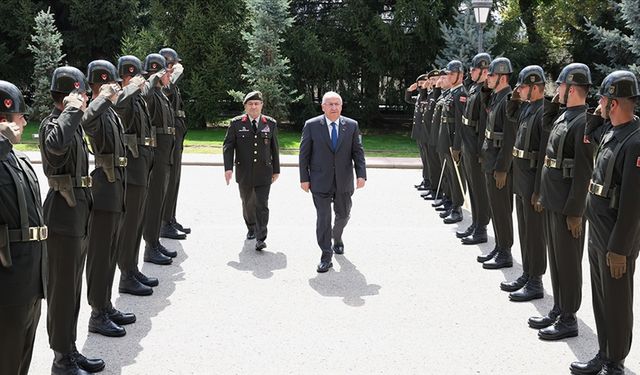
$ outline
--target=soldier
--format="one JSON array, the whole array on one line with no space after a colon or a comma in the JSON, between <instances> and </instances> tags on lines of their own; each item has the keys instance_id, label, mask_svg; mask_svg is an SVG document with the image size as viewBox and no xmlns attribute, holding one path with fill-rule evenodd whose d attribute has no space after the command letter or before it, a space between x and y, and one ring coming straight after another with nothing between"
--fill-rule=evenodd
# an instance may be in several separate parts
<instances>
[{"instance_id":1,"label":"soldier","mask_svg":"<svg viewBox=\"0 0 640 375\"><path fill-rule=\"evenodd\" d=\"M594 312L600 349L593 359L585 363L575 362L570 365L573 374L625 374L624 361L630 350L632 339L633 317L633 291L635 264L640 248L640 202L637 198L637 189L640 184L640 120L633 114L640 92L635 75L628 71L615 71L604 79L599 90L601 115L587 115L587 132L594 144L599 144L589 189L586 215L589 221L589 238L588 245Z\"/></svg>"},{"instance_id":2,"label":"soldier","mask_svg":"<svg viewBox=\"0 0 640 375\"><path fill-rule=\"evenodd\" d=\"M44 223L38 180L34 170L26 155L13 149L13 144L19 143L27 121L24 115L25 105L22 94L15 85L5 81L0 81L0 203L2 207L0 211L0 287L0 323L2 330L0 337L0 374L28 375L41 308L41 301L44 297L46 277L44 273L45 268L47 229Z\"/></svg>"},{"instance_id":3,"label":"soldier","mask_svg":"<svg viewBox=\"0 0 640 375\"><path fill-rule=\"evenodd\" d=\"M447 124L442 125L442 116L450 91L451 86L447 77L444 68L440 73L438 84L441 90L440 95L436 101L432 126L432 135L434 139L435 149L438 156L438 179L439 183L436 188L437 194L441 196L440 199L434 201L432 205L437 211L441 211L440 217L444 219L450 214L451 202L450 183L446 169L446 164L445 160L450 151L448 147L446 139L449 134L441 128ZM441 142L441 133L445 141Z\"/></svg>"},{"instance_id":4,"label":"soldier","mask_svg":"<svg viewBox=\"0 0 640 375\"><path fill-rule=\"evenodd\" d=\"M144 261L160 265L168 265L172 263L172 258L177 256L177 252L168 249L159 242L162 217L173 158L173 154L175 147L175 130L174 123L175 117L169 100L163 92L161 88L170 84L172 70L167 68L166 60L162 55L153 53L147 56L144 62L144 68L148 76L147 88L143 94L151 116L152 128L156 135L157 146L155 150L153 167L150 174L149 189L145 205L145 219L143 229L143 236L145 243Z\"/></svg>"},{"instance_id":5,"label":"soldier","mask_svg":"<svg viewBox=\"0 0 640 375\"><path fill-rule=\"evenodd\" d=\"M140 272L138 268L139 251L142 235L143 216L145 208L145 202L149 185L149 178L153 163L155 143L155 133L152 128L146 103L142 97L141 90L146 90L146 81L140 74L146 74L139 59L134 56L121 56L118 61L118 74L122 80L123 93L122 98L114 107L124 126L124 139L126 147L127 162L126 171L126 197L125 203L126 209L123 220L123 227L118 246L120 250L117 262L121 273L118 292L136 295L150 295L154 292L151 287L159 285L157 278L150 278Z\"/></svg>"},{"instance_id":6,"label":"soldier","mask_svg":"<svg viewBox=\"0 0 640 375\"><path fill-rule=\"evenodd\" d=\"M544 292L542 281L542 276L546 270L546 253L544 237L542 207L539 200L540 182L544 159L544 151L548 137L548 133L544 132L542 124L544 90L545 86L545 78L543 69L536 65L526 67L520 72L516 88L508 104L507 113L518 125L515 144L513 148L513 183L522 258L523 274L514 281L501 283L501 289L510 293L509 298L513 301L526 301L543 298Z\"/></svg>"},{"instance_id":7,"label":"soldier","mask_svg":"<svg viewBox=\"0 0 640 375\"><path fill-rule=\"evenodd\" d=\"M422 74L416 78L416 82L407 88L405 92L405 102L414 105L414 115L411 133L411 139L415 140L419 150L423 166L422 171L423 181L419 184L414 186L421 191L426 191L430 189L430 183L428 175L428 168L426 150L424 147L424 130L422 125L425 105L428 92L427 93L426 85L428 81L428 74ZM417 90L419 95L413 96L411 94Z\"/></svg>"},{"instance_id":8,"label":"soldier","mask_svg":"<svg viewBox=\"0 0 640 375\"><path fill-rule=\"evenodd\" d=\"M488 110L485 133L485 138L482 149L483 168L485 175L488 196L496 242L495 247L489 255L478 258L485 269L496 269L512 267L511 247L513 243L513 224L512 219L513 201L511 171L512 151L516 133L516 124L508 118L506 111L507 103L512 92L509 82L509 78L513 71L510 60L505 57L493 59L488 70L487 87L493 91L489 98L485 92L484 96Z\"/></svg>"},{"instance_id":9,"label":"soldier","mask_svg":"<svg viewBox=\"0 0 640 375\"><path fill-rule=\"evenodd\" d=\"M462 244L469 245L487 242L487 226L490 219L485 177L480 162L480 152L484 135L484 130L486 122L486 112L480 94L486 80L491 59L487 53L478 53L472 60L470 72L470 78L473 83L469 90L466 106L460 129L460 133L462 140L462 151L463 165L467 179L472 215L472 223L465 231L455 233L457 237L461 239Z\"/></svg>"},{"instance_id":10,"label":"soldier","mask_svg":"<svg viewBox=\"0 0 640 375\"><path fill-rule=\"evenodd\" d=\"M88 155L87 146L84 140L82 126L84 113L87 108L87 95L88 85L84 74L74 67L64 66L56 69L53 73L50 92L55 104L51 114L42 120L39 131L39 143L44 173L48 180L49 188L44 204L44 217L48 230L47 328L49 336L49 343L55 354L52 370L52 374L70 374L81 375L100 371L106 366L101 359L88 359L79 353L76 348L77 326L82 285L82 279L87 252L86 241L89 230L89 217L93 203L91 191L92 179L88 174ZM99 103L94 101L89 107L96 107Z\"/></svg>"},{"instance_id":11,"label":"soldier","mask_svg":"<svg viewBox=\"0 0 640 375\"><path fill-rule=\"evenodd\" d=\"M442 121L441 130L447 133L443 139L449 150L445 155L447 162L447 170L450 183L451 199L452 205L448 216L444 217L443 222L446 224L451 224L463 221L462 206L464 202L463 179L463 175L459 165L461 161L461 144L462 140L461 135L462 119L467 100L467 91L463 85L464 73L463 63L458 60L453 60L448 63L446 70L448 82L451 87L449 96L442 113Z\"/></svg>"},{"instance_id":12,"label":"soldier","mask_svg":"<svg viewBox=\"0 0 640 375\"><path fill-rule=\"evenodd\" d=\"M166 58L167 67L173 71L169 85L163 87L163 91L171 103L174 115L175 139L175 148L173 152L173 162L171 169L168 188L163 213L163 220L161 230L161 237L176 239L185 239L187 234L191 232L190 228L183 227L176 219L176 211L180 182L182 162L182 156L184 148L184 141L187 131L185 120L185 113L183 105L182 95L177 85L178 80L182 77L184 69L181 63L182 61L175 50L168 48L163 48L158 53Z\"/></svg>"},{"instance_id":13,"label":"soldier","mask_svg":"<svg viewBox=\"0 0 640 375\"><path fill-rule=\"evenodd\" d=\"M91 223L88 239L87 266L87 283L88 301L92 309L89 325L90 332L112 337L124 336L127 331L120 325L133 324L136 319L134 314L120 312L113 307L111 300L113 280L119 252L118 244L125 205L127 159L123 133L123 126L119 117L112 107L118 101L120 87L114 82L121 81L113 64L104 60L95 60L88 65L87 72L88 81L92 89L92 102L96 102L95 106L89 107L84 115L83 128L87 134L95 159L95 170L91 173L93 182L91 189L94 201L90 219Z\"/></svg>"},{"instance_id":14,"label":"soldier","mask_svg":"<svg viewBox=\"0 0 640 375\"><path fill-rule=\"evenodd\" d=\"M436 196L440 174L441 166L436 148L437 142L437 135L439 128L435 126L439 123L440 119L435 117L436 104L441 94L442 90L440 86L439 81L441 74L440 70L433 70L427 75L431 89L427 99L426 115L423 116L425 124L425 136L427 140L426 145L429 176L429 180L432 182L431 189L421 196L426 200L434 200L443 198L441 193Z\"/></svg>"},{"instance_id":15,"label":"soldier","mask_svg":"<svg viewBox=\"0 0 640 375\"><path fill-rule=\"evenodd\" d=\"M234 164L236 169L236 180L238 184L242 203L244 220L248 229L247 240L256 239L255 250L260 251L266 248L267 228L269 217L268 198L271 184L277 180L280 174L279 151L276 120L268 116L262 114L263 101L262 94L258 91L254 91L247 94L244 99L245 114L232 119L224 140L223 146L225 173L225 179L228 186L232 177Z\"/></svg>"},{"instance_id":16,"label":"soldier","mask_svg":"<svg viewBox=\"0 0 640 375\"><path fill-rule=\"evenodd\" d=\"M586 100L591 79L589 68L585 64L573 63L565 67L561 72L556 82L559 86L558 92L552 101L545 101L543 123L545 130L550 132L541 180L540 197L545 213L545 238L548 248L548 259L554 298L554 307L546 316L529 318L529 324L532 328L539 329L538 337L545 340L555 340L578 335L578 327L576 315L581 303L582 273L582 259L584 243L584 224L582 217L584 213L591 172L593 167L592 146L584 135L586 120ZM558 116L560 104L564 104L567 109Z\"/></svg>"}]
</instances>

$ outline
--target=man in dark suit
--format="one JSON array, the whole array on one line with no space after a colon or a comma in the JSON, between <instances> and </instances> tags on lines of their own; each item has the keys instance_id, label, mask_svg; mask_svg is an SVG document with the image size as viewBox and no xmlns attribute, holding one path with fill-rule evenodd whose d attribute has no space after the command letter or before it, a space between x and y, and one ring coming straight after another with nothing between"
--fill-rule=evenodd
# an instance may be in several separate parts
<instances>
[{"instance_id":1,"label":"man in dark suit","mask_svg":"<svg viewBox=\"0 0 640 375\"><path fill-rule=\"evenodd\" d=\"M316 235L318 243L322 251L321 261L316 270L320 273L326 272L333 266L331 262L333 252L340 254L344 254L344 245L342 241L342 233L349 219L352 204L351 197L354 191L353 169L355 168L357 179L356 188L364 188L366 179L366 164L358 124L355 120L341 116L342 108L342 98L336 92L328 92L323 96L322 107L324 114L307 121L303 129L300 147L299 162L301 188L306 192L311 190L317 213ZM333 228L331 226L331 202L336 216ZM332 249L331 245L331 237L334 241Z\"/></svg>"}]
</instances>

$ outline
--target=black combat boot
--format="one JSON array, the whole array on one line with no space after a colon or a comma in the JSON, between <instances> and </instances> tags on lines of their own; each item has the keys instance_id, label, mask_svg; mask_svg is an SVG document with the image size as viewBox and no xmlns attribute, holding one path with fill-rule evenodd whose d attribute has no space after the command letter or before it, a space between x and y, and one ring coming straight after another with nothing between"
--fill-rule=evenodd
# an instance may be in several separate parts
<instances>
[{"instance_id":1,"label":"black combat boot","mask_svg":"<svg viewBox=\"0 0 640 375\"><path fill-rule=\"evenodd\" d=\"M456 231L456 237L462 239L471 235L474 231L476 227L476 225L477 224L473 223L463 231Z\"/></svg>"},{"instance_id":2,"label":"black combat boot","mask_svg":"<svg viewBox=\"0 0 640 375\"><path fill-rule=\"evenodd\" d=\"M144 256L144 261L160 265L169 265L172 263L172 259L166 256L160 252L160 244L159 242L155 244L146 243L145 247Z\"/></svg>"},{"instance_id":3,"label":"black combat boot","mask_svg":"<svg viewBox=\"0 0 640 375\"><path fill-rule=\"evenodd\" d=\"M136 277L138 281L147 286L151 287L155 287L159 285L159 281L157 278L153 277L148 277L138 270L136 270L135 273L135 277Z\"/></svg>"},{"instance_id":4,"label":"black combat boot","mask_svg":"<svg viewBox=\"0 0 640 375\"><path fill-rule=\"evenodd\" d=\"M494 258L498 252L499 250L497 246L497 244L492 251L486 255L481 255L477 257L477 261L480 263L483 263L488 261Z\"/></svg>"},{"instance_id":5,"label":"black combat boot","mask_svg":"<svg viewBox=\"0 0 640 375\"><path fill-rule=\"evenodd\" d=\"M170 222L171 225L177 230L185 234L190 234L191 232L191 228L187 227L185 227L181 224L174 218L172 218L172 220Z\"/></svg>"},{"instance_id":6,"label":"black combat boot","mask_svg":"<svg viewBox=\"0 0 640 375\"><path fill-rule=\"evenodd\" d=\"M88 358L83 355L79 352L74 343L72 352L70 354L78 366L79 367L87 372L94 373L102 371L105 367L105 362L101 359L94 359Z\"/></svg>"},{"instance_id":7,"label":"black combat boot","mask_svg":"<svg viewBox=\"0 0 640 375\"><path fill-rule=\"evenodd\" d=\"M580 362L578 361L571 363L570 368L571 373L575 375L596 375L602 370L604 362L599 351L595 356L595 357L590 360L586 362Z\"/></svg>"},{"instance_id":8,"label":"black combat boot","mask_svg":"<svg viewBox=\"0 0 640 375\"><path fill-rule=\"evenodd\" d=\"M500 248L496 254L492 259L487 261L483 263L483 269L495 269L508 268L513 266L513 261L511 253L511 249L504 249Z\"/></svg>"},{"instance_id":9,"label":"black combat boot","mask_svg":"<svg viewBox=\"0 0 640 375\"><path fill-rule=\"evenodd\" d=\"M504 281L500 283L500 289L503 291L509 292L513 292L518 290L522 288L527 282L529 278L529 274L523 273L522 275L515 280L510 282Z\"/></svg>"},{"instance_id":10,"label":"black combat boot","mask_svg":"<svg viewBox=\"0 0 640 375\"><path fill-rule=\"evenodd\" d=\"M538 337L543 340L552 341L578 336L578 326L576 316L575 314L562 313L551 326L539 330Z\"/></svg>"},{"instance_id":11,"label":"black combat boot","mask_svg":"<svg viewBox=\"0 0 640 375\"><path fill-rule=\"evenodd\" d=\"M88 328L89 332L96 333L109 337L121 337L126 335L126 330L122 327L111 320L108 315L106 309L101 309L92 311L91 316L89 320Z\"/></svg>"},{"instance_id":12,"label":"black combat boot","mask_svg":"<svg viewBox=\"0 0 640 375\"><path fill-rule=\"evenodd\" d=\"M119 284L119 292L139 296L147 296L153 294L153 289L139 281L136 276L137 272L135 271L122 271Z\"/></svg>"},{"instance_id":13,"label":"black combat boot","mask_svg":"<svg viewBox=\"0 0 640 375\"><path fill-rule=\"evenodd\" d=\"M136 320L135 314L122 312L118 310L112 306L106 309L107 317L115 323L119 325L126 325L134 323Z\"/></svg>"},{"instance_id":14,"label":"black combat boot","mask_svg":"<svg viewBox=\"0 0 640 375\"><path fill-rule=\"evenodd\" d=\"M624 375L625 373L624 366L622 362L618 362L606 361L603 366L601 371L597 374L600 375Z\"/></svg>"},{"instance_id":15,"label":"black combat boot","mask_svg":"<svg viewBox=\"0 0 640 375\"><path fill-rule=\"evenodd\" d=\"M524 287L519 290L510 293L509 297L511 301L518 302L523 302L544 298L544 290L541 276L530 276Z\"/></svg>"},{"instance_id":16,"label":"black combat boot","mask_svg":"<svg viewBox=\"0 0 640 375\"><path fill-rule=\"evenodd\" d=\"M462 244L467 245L472 245L476 244L485 243L488 241L487 232L487 227L484 225L477 225L473 233L469 236L461 239Z\"/></svg>"},{"instance_id":17,"label":"black combat boot","mask_svg":"<svg viewBox=\"0 0 640 375\"><path fill-rule=\"evenodd\" d=\"M553 324L556 320L560 314L560 308L554 305L552 309L547 315L539 317L532 317L528 319L528 323L531 328L536 329L542 329L547 327Z\"/></svg>"},{"instance_id":18,"label":"black combat boot","mask_svg":"<svg viewBox=\"0 0 640 375\"><path fill-rule=\"evenodd\" d=\"M177 257L177 251L167 249L166 247L161 244L159 244L158 249L164 256L171 258L173 258Z\"/></svg>"},{"instance_id":19,"label":"black combat boot","mask_svg":"<svg viewBox=\"0 0 640 375\"><path fill-rule=\"evenodd\" d=\"M51 375L90 375L90 373L80 368L78 364L75 362L74 357L70 354L72 353L66 354L54 351L54 360L52 364L51 371Z\"/></svg>"},{"instance_id":20,"label":"black combat boot","mask_svg":"<svg viewBox=\"0 0 640 375\"><path fill-rule=\"evenodd\" d=\"M180 240L186 239L186 234L182 233L179 233L175 227L169 223L165 223L167 224L162 225L160 232L160 237L165 238Z\"/></svg>"},{"instance_id":21,"label":"black combat boot","mask_svg":"<svg viewBox=\"0 0 640 375\"><path fill-rule=\"evenodd\" d=\"M452 224L457 223L463 220L463 216L461 207L453 207L449 215L444 218L443 222L446 224Z\"/></svg>"}]
</instances>

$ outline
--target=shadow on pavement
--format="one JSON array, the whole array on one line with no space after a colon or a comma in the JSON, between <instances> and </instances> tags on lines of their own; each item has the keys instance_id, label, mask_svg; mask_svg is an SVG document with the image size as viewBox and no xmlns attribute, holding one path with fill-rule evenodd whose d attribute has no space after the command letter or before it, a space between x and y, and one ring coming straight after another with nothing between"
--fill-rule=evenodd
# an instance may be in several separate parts
<instances>
[{"instance_id":1,"label":"shadow on pavement","mask_svg":"<svg viewBox=\"0 0 640 375\"><path fill-rule=\"evenodd\" d=\"M239 271L251 271L256 278L262 279L266 279L270 278L274 275L273 271L287 268L287 258L285 254L281 252L276 253L264 250L260 251L255 251L255 241L251 240L245 241L242 249L238 256L239 256L239 261L229 261L227 265Z\"/></svg>"},{"instance_id":2,"label":"shadow on pavement","mask_svg":"<svg viewBox=\"0 0 640 375\"><path fill-rule=\"evenodd\" d=\"M136 314L137 321L133 324L125 326L127 333L123 338L109 338L97 334L89 333L81 353L89 356L102 358L107 365L103 374L121 375L122 368L135 363L138 355L143 349L141 342L152 329L152 319L172 303L168 300L176 288L176 283L184 280L184 273L181 265L188 257L184 251L181 242L173 240L163 240L163 245L169 249L178 251L178 255L170 266L161 266L148 263L143 263L142 271L145 275L159 278L159 285L154 288L154 293L150 296L135 296L127 294L117 294L117 287L114 287L115 307L124 312L132 312ZM119 273L116 273L116 280L119 280Z\"/></svg>"},{"instance_id":3,"label":"shadow on pavement","mask_svg":"<svg viewBox=\"0 0 640 375\"><path fill-rule=\"evenodd\" d=\"M365 302L363 297L368 296L378 295L381 286L374 284L368 284L364 275L357 270L356 266L352 263L343 255L335 255L334 260L340 267L339 272L332 268L327 274L320 274L316 277L309 280L309 285L321 295L327 297L341 297L346 305L354 307L364 306Z\"/></svg>"}]
</instances>

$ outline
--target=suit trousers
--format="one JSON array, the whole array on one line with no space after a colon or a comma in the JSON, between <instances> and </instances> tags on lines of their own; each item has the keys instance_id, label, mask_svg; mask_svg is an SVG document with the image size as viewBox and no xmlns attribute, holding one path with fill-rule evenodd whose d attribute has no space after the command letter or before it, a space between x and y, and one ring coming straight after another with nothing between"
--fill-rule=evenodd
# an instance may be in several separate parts
<instances>
[{"instance_id":1,"label":"suit trousers","mask_svg":"<svg viewBox=\"0 0 640 375\"><path fill-rule=\"evenodd\" d=\"M438 187L441 169L441 164L437 153L435 149L435 146L431 145L426 145L427 157L428 166L429 178L431 182L432 190L435 193Z\"/></svg>"},{"instance_id":2,"label":"suit trousers","mask_svg":"<svg viewBox=\"0 0 640 375\"><path fill-rule=\"evenodd\" d=\"M461 207L464 203L464 193L462 189L464 187L465 183L464 175L462 169L462 165L457 166L459 174L459 178L456 172L456 166L452 157L450 153L445 155L446 161L446 171L450 184L449 189L451 194L450 198L454 207Z\"/></svg>"},{"instance_id":3,"label":"suit trousers","mask_svg":"<svg viewBox=\"0 0 640 375\"><path fill-rule=\"evenodd\" d=\"M427 152L428 145L418 140L417 143L420 153L420 155L422 163L422 173L423 181L430 184L431 183L430 179L428 159L428 150Z\"/></svg>"},{"instance_id":4,"label":"suit trousers","mask_svg":"<svg viewBox=\"0 0 640 375\"><path fill-rule=\"evenodd\" d=\"M26 305L0 306L0 325L2 328L2 333L0 336L0 374L13 375L28 375L37 328L41 312L41 299L38 298Z\"/></svg>"},{"instance_id":5,"label":"suit trousers","mask_svg":"<svg viewBox=\"0 0 640 375\"><path fill-rule=\"evenodd\" d=\"M184 141L186 134L186 128L176 126L175 143L175 148L173 152L173 164L171 165L170 174L168 182L168 186L163 209L163 216L162 220L163 224L168 223L175 219L181 176L182 161L184 146ZM176 122L181 120L183 119L176 119Z\"/></svg>"},{"instance_id":6,"label":"suit trousers","mask_svg":"<svg viewBox=\"0 0 640 375\"><path fill-rule=\"evenodd\" d=\"M172 161L173 137L165 135L158 135L158 141L159 145L156 149L154 157L154 163L150 174L148 194L146 199L143 232L143 237L146 243L151 244L158 244L162 219L162 215L164 211L165 197L167 192ZM160 142L164 143L161 146Z\"/></svg>"},{"instance_id":7,"label":"suit trousers","mask_svg":"<svg viewBox=\"0 0 640 375\"><path fill-rule=\"evenodd\" d=\"M91 214L92 218L92 224L89 236L89 244L87 256L87 279L88 301L93 310L99 310L111 307L111 296L116 264L119 254L118 246L123 214L120 212L112 212L94 209Z\"/></svg>"},{"instance_id":8,"label":"suit trousers","mask_svg":"<svg viewBox=\"0 0 640 375\"><path fill-rule=\"evenodd\" d=\"M441 153L437 152L439 165L438 170L438 177L440 181L440 186L439 193L446 196L447 198L451 199L451 194L450 185L451 181L449 179L449 174L447 170L449 162L447 161L445 165L445 161L447 158L447 153Z\"/></svg>"},{"instance_id":9,"label":"suit trousers","mask_svg":"<svg viewBox=\"0 0 640 375\"><path fill-rule=\"evenodd\" d=\"M142 230L147 192L147 187L127 184L126 205L127 210L124 214L123 223L118 245L119 251L117 262L119 269L123 272L135 271L138 270L139 252L142 236Z\"/></svg>"},{"instance_id":10,"label":"suit trousers","mask_svg":"<svg viewBox=\"0 0 640 375\"><path fill-rule=\"evenodd\" d=\"M322 252L321 261L327 262L331 261L333 252L331 240L333 239L335 243L341 243L344 229L349 221L352 204L352 196L353 192L349 192L335 193L313 193L313 199L317 214L316 230L317 242ZM332 202L335 215L335 221L332 229L332 219L331 206Z\"/></svg>"},{"instance_id":11,"label":"suit trousers","mask_svg":"<svg viewBox=\"0 0 640 375\"><path fill-rule=\"evenodd\" d=\"M546 270L547 259L544 235L544 214L536 212L530 202L530 198L526 198L516 194L515 199L522 259L523 272L532 276L540 276L544 274Z\"/></svg>"},{"instance_id":12,"label":"suit trousers","mask_svg":"<svg viewBox=\"0 0 640 375\"><path fill-rule=\"evenodd\" d=\"M70 237L53 232L49 232L47 241L48 263L48 270L49 274L47 286L47 326L50 348L61 353L69 353L75 344L77 333L77 324L81 297L82 279L87 251L87 242L85 237Z\"/></svg>"},{"instance_id":13,"label":"suit trousers","mask_svg":"<svg viewBox=\"0 0 640 375\"><path fill-rule=\"evenodd\" d=\"M486 173L485 177L490 209L491 209L491 216L493 220L493 224L496 246L504 250L508 250L512 247L514 240L512 211L513 213L513 204L512 177L510 173L507 176L505 186L501 189L497 189L495 181L492 173Z\"/></svg>"},{"instance_id":14,"label":"suit trousers","mask_svg":"<svg viewBox=\"0 0 640 375\"><path fill-rule=\"evenodd\" d=\"M612 278L609 268L606 263L606 255L607 249L599 248L593 241L589 241L588 250L591 276L592 298L600 352L604 354L606 359L612 361L623 361L629 353L632 341L633 319L634 274L637 254L627 257L627 269L625 274L619 279ZM593 231L592 224L590 222L590 231Z\"/></svg>"},{"instance_id":15,"label":"suit trousers","mask_svg":"<svg viewBox=\"0 0 640 375\"><path fill-rule=\"evenodd\" d=\"M485 226L489 224L490 218L490 211L488 199L485 175L482 171L482 166L478 159L480 157L476 154L465 152L465 148L463 147L462 165L467 177L467 185L469 192L470 201L471 205L472 219L473 224L480 226Z\"/></svg>"},{"instance_id":16,"label":"suit trousers","mask_svg":"<svg viewBox=\"0 0 640 375\"><path fill-rule=\"evenodd\" d=\"M581 304L582 292L582 262L584 243L584 223L583 221L582 235L577 239L572 236L571 232L567 229L566 216L561 213L545 210L545 238L547 242L549 267L552 284L554 299L554 304L559 307L562 312L570 314L575 313L579 310Z\"/></svg>"},{"instance_id":17,"label":"suit trousers","mask_svg":"<svg viewBox=\"0 0 640 375\"><path fill-rule=\"evenodd\" d=\"M271 185L251 186L253 185L239 185L239 190L242 202L243 216L247 227L249 231L254 231L257 240L265 241L267 237L267 228L269 217L268 199Z\"/></svg>"}]
</instances>

